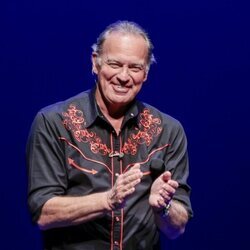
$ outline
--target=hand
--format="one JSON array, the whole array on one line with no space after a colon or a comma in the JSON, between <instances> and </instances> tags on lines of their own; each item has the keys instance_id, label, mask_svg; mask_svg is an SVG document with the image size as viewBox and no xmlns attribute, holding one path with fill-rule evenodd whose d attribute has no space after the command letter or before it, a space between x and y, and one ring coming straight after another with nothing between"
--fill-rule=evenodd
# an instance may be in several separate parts
<instances>
[{"instance_id":1,"label":"hand","mask_svg":"<svg viewBox=\"0 0 250 250\"><path fill-rule=\"evenodd\" d=\"M131 169L123 174L119 175L114 186L111 190L107 192L107 199L109 206L112 210L117 209L124 207L126 201L130 194L131 195L135 190L135 186L140 182L143 175L141 171L140 170L140 164L135 164Z\"/></svg>"},{"instance_id":2,"label":"hand","mask_svg":"<svg viewBox=\"0 0 250 250\"><path fill-rule=\"evenodd\" d=\"M171 173L168 171L166 171L157 178L153 183L151 187L151 190L149 199L149 203L152 207L154 211L159 211L161 210L169 204L175 192L178 187L178 182L175 181L171 179Z\"/></svg>"}]
</instances>

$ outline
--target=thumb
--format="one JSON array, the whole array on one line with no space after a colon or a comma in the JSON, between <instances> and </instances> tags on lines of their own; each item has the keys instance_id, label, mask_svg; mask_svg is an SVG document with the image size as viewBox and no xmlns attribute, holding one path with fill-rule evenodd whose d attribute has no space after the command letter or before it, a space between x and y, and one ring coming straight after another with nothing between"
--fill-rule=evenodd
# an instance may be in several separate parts
<instances>
[{"instance_id":1,"label":"thumb","mask_svg":"<svg viewBox=\"0 0 250 250\"><path fill-rule=\"evenodd\" d=\"M140 169L140 165L141 164L137 163L133 165L133 169Z\"/></svg>"},{"instance_id":2,"label":"thumb","mask_svg":"<svg viewBox=\"0 0 250 250\"><path fill-rule=\"evenodd\" d=\"M168 171L167 171L162 174L162 178L164 182L168 182L171 178L171 173Z\"/></svg>"}]
</instances>

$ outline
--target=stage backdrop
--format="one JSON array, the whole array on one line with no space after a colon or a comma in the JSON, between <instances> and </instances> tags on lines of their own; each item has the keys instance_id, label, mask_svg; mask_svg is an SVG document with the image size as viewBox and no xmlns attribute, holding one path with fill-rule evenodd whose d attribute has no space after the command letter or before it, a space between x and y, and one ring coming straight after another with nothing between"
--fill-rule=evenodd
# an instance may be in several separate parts
<instances>
[{"instance_id":1,"label":"stage backdrop","mask_svg":"<svg viewBox=\"0 0 250 250\"><path fill-rule=\"evenodd\" d=\"M40 233L32 223L27 209L26 192L27 185L25 159L25 145L31 123L37 111L42 107L67 98L93 86L94 82L90 65L91 46L96 40L97 35L110 23L119 20L128 20L137 22L147 30L155 46L154 52L157 62L151 69L148 80L138 98L179 119L186 130L189 143L190 167L190 183L193 189L191 197L195 216L188 225L185 234L177 240L163 243L165 249L178 250L234 250L248 249L250 244L249 235L249 198L248 181L250 172L249 149L249 78L249 7L237 0L167 1L128 0L124 1L85 1L81 0L67 1L27 1L8 0L1 3L1 37L0 41L1 57L1 153L1 232L0 248L4 250L41 250Z\"/></svg>"}]
</instances>

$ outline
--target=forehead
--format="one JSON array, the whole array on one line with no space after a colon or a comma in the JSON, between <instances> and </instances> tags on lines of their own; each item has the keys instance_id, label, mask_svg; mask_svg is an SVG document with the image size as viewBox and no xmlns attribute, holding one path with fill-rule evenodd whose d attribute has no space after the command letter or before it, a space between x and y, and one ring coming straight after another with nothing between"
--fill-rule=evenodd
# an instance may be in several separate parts
<instances>
[{"instance_id":1,"label":"forehead","mask_svg":"<svg viewBox=\"0 0 250 250\"><path fill-rule=\"evenodd\" d=\"M138 60L145 62L147 58L148 51L148 47L146 42L144 38L142 36L138 35L129 34L117 33L112 33L107 36L107 37L103 44L102 53L105 56L112 57L116 57L113 59Z\"/></svg>"}]
</instances>

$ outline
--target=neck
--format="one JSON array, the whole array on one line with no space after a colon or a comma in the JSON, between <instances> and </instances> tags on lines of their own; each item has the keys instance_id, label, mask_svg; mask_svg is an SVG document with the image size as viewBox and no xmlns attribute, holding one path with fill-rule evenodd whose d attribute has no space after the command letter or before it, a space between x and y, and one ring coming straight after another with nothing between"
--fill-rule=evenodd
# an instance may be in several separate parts
<instances>
[{"instance_id":1,"label":"neck","mask_svg":"<svg viewBox=\"0 0 250 250\"><path fill-rule=\"evenodd\" d=\"M117 135L119 135L124 117L127 107L125 107L121 105L107 103L103 97L98 87L97 87L95 95L97 104L106 118L110 123L116 132Z\"/></svg>"},{"instance_id":2,"label":"neck","mask_svg":"<svg viewBox=\"0 0 250 250\"><path fill-rule=\"evenodd\" d=\"M107 102L103 94L100 90L98 86L97 86L95 95L96 99L96 101L103 114L104 114L106 118L116 119L118 120L123 118L127 109L127 106L120 104L115 103L111 103Z\"/></svg>"}]
</instances>

